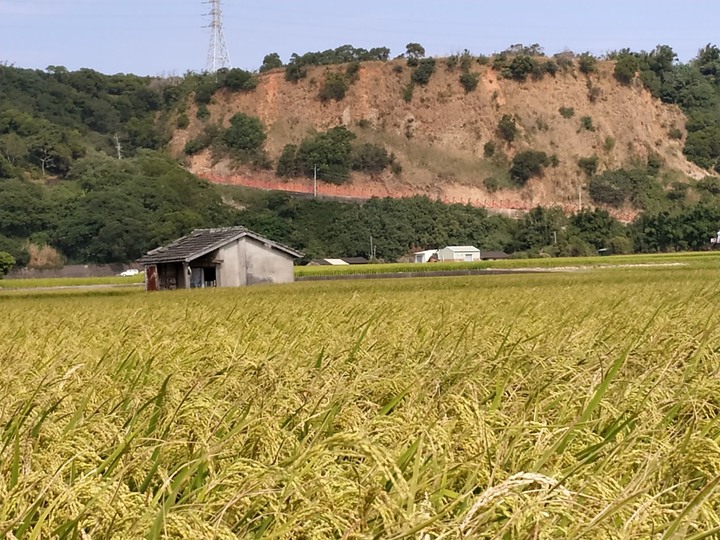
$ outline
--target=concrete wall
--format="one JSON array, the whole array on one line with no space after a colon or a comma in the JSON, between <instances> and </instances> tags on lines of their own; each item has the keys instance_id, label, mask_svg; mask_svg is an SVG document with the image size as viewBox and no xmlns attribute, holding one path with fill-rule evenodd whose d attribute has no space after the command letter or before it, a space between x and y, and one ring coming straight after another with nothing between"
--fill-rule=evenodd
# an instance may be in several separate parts
<instances>
[{"instance_id":1,"label":"concrete wall","mask_svg":"<svg viewBox=\"0 0 720 540\"><path fill-rule=\"evenodd\" d=\"M222 261L219 271L219 287L234 287L264 283L285 283L294 281L294 258L287 254L248 237L244 237L238 240L228 244L219 250L217 259Z\"/></svg>"},{"instance_id":2,"label":"concrete wall","mask_svg":"<svg viewBox=\"0 0 720 540\"><path fill-rule=\"evenodd\" d=\"M294 270L293 266L294 258L285 252L272 248L251 238L243 237L239 242L244 245L245 251L246 285L250 285L262 283L288 283L294 281Z\"/></svg>"},{"instance_id":3,"label":"concrete wall","mask_svg":"<svg viewBox=\"0 0 720 540\"><path fill-rule=\"evenodd\" d=\"M218 269L218 287L237 287L246 285L246 271L244 261L244 249L237 240L221 247L215 259L222 261Z\"/></svg>"}]
</instances>

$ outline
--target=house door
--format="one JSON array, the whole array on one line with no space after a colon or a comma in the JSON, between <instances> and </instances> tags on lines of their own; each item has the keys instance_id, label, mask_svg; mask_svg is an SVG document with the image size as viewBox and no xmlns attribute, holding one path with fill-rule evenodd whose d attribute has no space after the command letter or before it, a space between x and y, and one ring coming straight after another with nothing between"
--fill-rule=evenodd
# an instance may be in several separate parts
<instances>
[{"instance_id":1,"label":"house door","mask_svg":"<svg viewBox=\"0 0 720 540\"><path fill-rule=\"evenodd\" d=\"M200 288L217 287L217 272L216 267L193 267L191 270L191 279L190 288Z\"/></svg>"},{"instance_id":2,"label":"house door","mask_svg":"<svg viewBox=\"0 0 720 540\"><path fill-rule=\"evenodd\" d=\"M203 288L204 274L203 268L191 268L191 273L190 288Z\"/></svg>"},{"instance_id":3,"label":"house door","mask_svg":"<svg viewBox=\"0 0 720 540\"><path fill-rule=\"evenodd\" d=\"M473 257L471 253L468 253L464 254L464 261L467 262L471 262L473 261Z\"/></svg>"},{"instance_id":4,"label":"house door","mask_svg":"<svg viewBox=\"0 0 720 540\"><path fill-rule=\"evenodd\" d=\"M156 265L147 265L145 272L146 276L145 279L146 291L159 291L158 276L158 271Z\"/></svg>"}]
</instances>

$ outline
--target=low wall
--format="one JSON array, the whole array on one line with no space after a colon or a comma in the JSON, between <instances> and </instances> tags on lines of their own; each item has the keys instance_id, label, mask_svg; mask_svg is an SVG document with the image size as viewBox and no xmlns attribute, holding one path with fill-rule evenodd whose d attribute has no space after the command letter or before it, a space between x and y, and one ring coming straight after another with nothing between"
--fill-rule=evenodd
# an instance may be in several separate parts
<instances>
[{"instance_id":1,"label":"low wall","mask_svg":"<svg viewBox=\"0 0 720 540\"><path fill-rule=\"evenodd\" d=\"M109 265L67 265L61 268L55 269L33 269L25 268L11 271L6 277L10 279L54 278L82 278L115 276L127 269L137 267L120 264L111 264Z\"/></svg>"},{"instance_id":2,"label":"low wall","mask_svg":"<svg viewBox=\"0 0 720 540\"><path fill-rule=\"evenodd\" d=\"M242 186L257 189L273 191L282 191L311 196L316 192L318 197L338 198L361 201L375 197L382 198L389 197L398 198L409 197L418 195L429 196L448 204L460 203L486 209L490 213L503 214L509 217L517 217L537 206L515 199L500 200L469 197L452 197L446 194L430 195L421 190L389 188L381 184L363 185L355 185L351 183L336 185L320 181L315 186L312 179L275 179L257 178L241 175L225 175L209 172L197 174L211 183ZM622 222L631 222L636 216L637 212L626 212L610 208L606 208L609 214ZM566 214L571 214L577 211L577 206L572 203L560 206Z\"/></svg>"}]
</instances>

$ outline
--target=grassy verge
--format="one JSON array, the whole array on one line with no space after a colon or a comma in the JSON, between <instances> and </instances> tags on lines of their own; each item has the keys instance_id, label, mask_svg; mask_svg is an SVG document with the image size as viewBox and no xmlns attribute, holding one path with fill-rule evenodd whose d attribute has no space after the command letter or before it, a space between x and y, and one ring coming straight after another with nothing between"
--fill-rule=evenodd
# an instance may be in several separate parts
<instances>
[{"instance_id":1,"label":"grassy verge","mask_svg":"<svg viewBox=\"0 0 720 540\"><path fill-rule=\"evenodd\" d=\"M43 278L21 279L6 279L0 280L0 289L18 289L39 288L62 287L74 287L104 285L130 285L144 282L144 276L142 273L135 276L123 277L118 276L100 277L78 278Z\"/></svg>"},{"instance_id":2,"label":"grassy verge","mask_svg":"<svg viewBox=\"0 0 720 540\"><path fill-rule=\"evenodd\" d=\"M598 257L513 259L494 261L484 261L468 263L428 263L424 264L404 263L395 263L341 266L300 266L295 268L295 276L303 276L342 275L417 272L433 272L453 270L505 269L574 267L598 267L631 265L674 264L690 265L694 267L720 265L720 252L689 252L691 253L624 255Z\"/></svg>"}]
</instances>

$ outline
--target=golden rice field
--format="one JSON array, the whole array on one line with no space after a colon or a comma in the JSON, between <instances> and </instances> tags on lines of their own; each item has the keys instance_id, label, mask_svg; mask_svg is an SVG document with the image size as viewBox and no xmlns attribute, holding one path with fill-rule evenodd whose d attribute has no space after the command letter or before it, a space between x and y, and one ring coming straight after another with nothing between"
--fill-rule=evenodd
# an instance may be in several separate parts
<instances>
[{"instance_id":1,"label":"golden rice field","mask_svg":"<svg viewBox=\"0 0 720 540\"><path fill-rule=\"evenodd\" d=\"M720 263L699 266L607 269L576 273L302 283L284 286L148 294L129 289L76 292L0 292L0 539L235 539L419 539L700 539L720 536Z\"/></svg>"}]
</instances>

